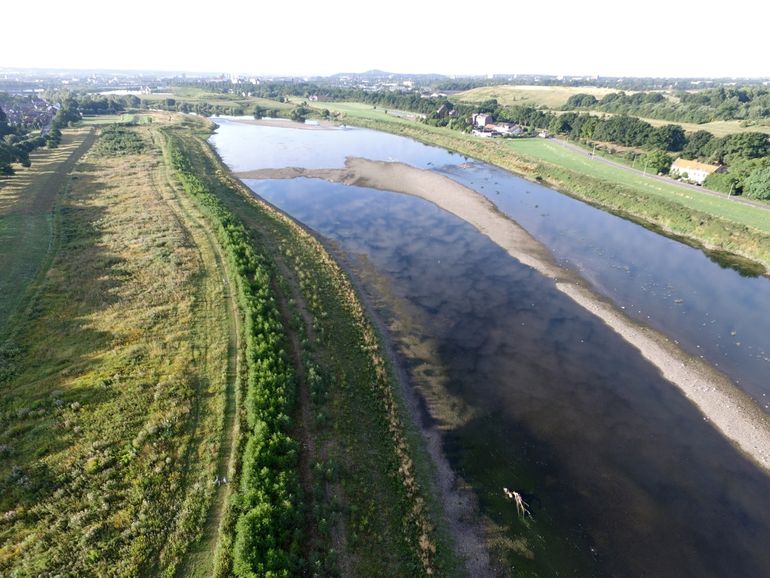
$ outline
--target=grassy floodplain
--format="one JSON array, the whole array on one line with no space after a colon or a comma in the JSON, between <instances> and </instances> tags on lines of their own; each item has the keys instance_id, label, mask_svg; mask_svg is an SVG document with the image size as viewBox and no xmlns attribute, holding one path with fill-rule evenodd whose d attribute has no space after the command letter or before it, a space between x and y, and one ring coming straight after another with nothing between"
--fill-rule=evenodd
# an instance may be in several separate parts
<instances>
[{"instance_id":1,"label":"grassy floodplain","mask_svg":"<svg viewBox=\"0 0 770 578\"><path fill-rule=\"evenodd\" d=\"M438 504L430 496L431 473L418 433L411 427L381 345L349 281L316 238L281 213L255 199L226 169L204 141L212 127L202 118L163 113L146 115L152 122L105 126L82 160L64 170L50 206L53 228L36 239L51 250L8 326L3 328L0 415L0 575L18 576L45 574L119 576L460 575L460 566L449 545ZM23 198L9 196L8 206L22 206Z\"/></svg>"},{"instance_id":2,"label":"grassy floodplain","mask_svg":"<svg viewBox=\"0 0 770 578\"><path fill-rule=\"evenodd\" d=\"M587 87L507 85L498 85L471 89L454 95L454 99L465 102L481 102L491 99L497 99L501 105L516 105L545 106L551 108L557 108L563 106L572 95L579 94L590 94L600 99L607 94L618 91L614 89L599 87Z\"/></svg>"},{"instance_id":3,"label":"grassy floodplain","mask_svg":"<svg viewBox=\"0 0 770 578\"><path fill-rule=\"evenodd\" d=\"M770 267L770 235L766 213L723 199L657 180L591 161L583 156L544 139L483 139L448 129L425 125L399 118L382 118L384 114L366 105L359 104L352 113L340 117L339 121L402 135L485 161L544 184L621 216L711 250L749 260L757 264L753 269L766 272ZM344 113L344 107L337 108L337 103L323 103L323 107Z\"/></svg>"},{"instance_id":4,"label":"grassy floodplain","mask_svg":"<svg viewBox=\"0 0 770 578\"><path fill-rule=\"evenodd\" d=\"M277 110L282 113L288 113L294 106L290 104L252 96L245 96L241 94L230 94L209 92L201 88L191 87L174 87L171 93L152 93L140 96L142 100L149 102L151 107L153 102L161 102L172 97L176 102L191 105L206 103L212 106L219 106L223 108L234 107L239 107L249 114L254 110L255 106L260 106L264 108Z\"/></svg>"},{"instance_id":5,"label":"grassy floodplain","mask_svg":"<svg viewBox=\"0 0 770 578\"><path fill-rule=\"evenodd\" d=\"M0 446L3 524L0 528L0 574L22 576L53 572L71 575L139 575L172 573L201 520L209 498L224 407L228 324L220 274L200 224L185 216L195 208L170 185L151 128L129 128L121 137L124 146L103 147L103 136L66 176L56 202L51 258L11 325L4 327Z\"/></svg>"}]
</instances>

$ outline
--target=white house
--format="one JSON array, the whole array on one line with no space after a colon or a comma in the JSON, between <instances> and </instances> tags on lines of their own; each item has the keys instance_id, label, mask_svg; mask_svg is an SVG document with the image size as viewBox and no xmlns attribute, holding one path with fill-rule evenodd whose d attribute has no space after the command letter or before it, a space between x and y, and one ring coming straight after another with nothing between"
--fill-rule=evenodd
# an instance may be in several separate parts
<instances>
[{"instance_id":1,"label":"white house","mask_svg":"<svg viewBox=\"0 0 770 578\"><path fill-rule=\"evenodd\" d=\"M708 175L718 172L722 172L725 167L703 163L697 161L678 158L671 164L670 173L673 176L679 176L691 182L702 185Z\"/></svg>"},{"instance_id":2,"label":"white house","mask_svg":"<svg viewBox=\"0 0 770 578\"><path fill-rule=\"evenodd\" d=\"M515 124L511 123L497 123L495 124L490 124L486 125L486 130L490 130L495 133L502 135L517 135L522 133L523 131L521 127Z\"/></svg>"}]
</instances>

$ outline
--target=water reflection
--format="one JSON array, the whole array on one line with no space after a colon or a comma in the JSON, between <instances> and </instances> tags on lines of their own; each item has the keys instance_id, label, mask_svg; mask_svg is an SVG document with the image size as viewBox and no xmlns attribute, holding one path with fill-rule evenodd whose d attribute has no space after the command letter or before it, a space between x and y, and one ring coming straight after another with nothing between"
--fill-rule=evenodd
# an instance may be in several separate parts
<instances>
[{"instance_id":1,"label":"water reflection","mask_svg":"<svg viewBox=\"0 0 770 578\"><path fill-rule=\"evenodd\" d=\"M253 190L315 230L337 241L347 253L363 255L373 267L360 271L367 290L372 293L408 366L411 379L437 420L446 425L445 450L454 468L476 491L484 515L496 529L494 547L517 571L532 571L542 575L769 576L770 481L733 450L650 364L603 324L554 289L549 281L516 261L463 222L416 198L304 179L289 181L249 181ZM532 505L535 522L521 522L502 494L503 485L523 492ZM370 274L374 268L386 281Z\"/></svg>"},{"instance_id":2,"label":"water reflection","mask_svg":"<svg viewBox=\"0 0 770 578\"><path fill-rule=\"evenodd\" d=\"M221 127L210 139L232 171L241 171L266 168L300 167L307 168L342 168L348 155L360 156L376 160L404 162L422 168L437 167L462 162L463 157L442 149L425 145L416 141L380 132L362 129L349 129L331 128L327 130L303 130L251 125L224 118L216 118Z\"/></svg>"}]
</instances>

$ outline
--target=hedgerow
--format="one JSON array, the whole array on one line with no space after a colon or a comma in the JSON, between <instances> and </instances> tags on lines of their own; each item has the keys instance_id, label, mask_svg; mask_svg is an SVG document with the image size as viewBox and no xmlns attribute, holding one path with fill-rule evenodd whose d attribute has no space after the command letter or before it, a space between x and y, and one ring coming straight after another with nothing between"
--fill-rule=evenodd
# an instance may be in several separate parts
<instances>
[{"instance_id":1,"label":"hedgerow","mask_svg":"<svg viewBox=\"0 0 770 578\"><path fill-rule=\"evenodd\" d=\"M277 304L271 286L271 272L266 259L255 252L245 228L194 173L192 167L172 136L167 133L170 162L184 190L194 197L215 227L218 240L226 255L228 268L237 288L237 298L244 318L245 350L247 373L245 400L243 406L245 424L239 488L233 499L233 509L237 518L233 546L232 571L235 576L261 576L280 577L294 575L300 566L300 551L302 519L300 510L297 443L288 435L294 392L293 376L284 347L284 333Z\"/></svg>"}]
</instances>

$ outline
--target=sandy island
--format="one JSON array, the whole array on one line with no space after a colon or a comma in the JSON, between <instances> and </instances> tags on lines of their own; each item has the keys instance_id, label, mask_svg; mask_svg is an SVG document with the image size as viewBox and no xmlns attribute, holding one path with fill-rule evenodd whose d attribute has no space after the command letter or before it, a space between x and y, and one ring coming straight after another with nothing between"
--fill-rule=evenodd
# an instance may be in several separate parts
<instances>
[{"instance_id":1,"label":"sandy island","mask_svg":"<svg viewBox=\"0 0 770 578\"><path fill-rule=\"evenodd\" d=\"M317 124L307 124L302 122L298 122L282 118L265 118L257 119L241 118L231 119L234 123L283 128L287 128L305 130L333 130L339 128L339 123L335 123L328 121L317 121Z\"/></svg>"},{"instance_id":2,"label":"sandy island","mask_svg":"<svg viewBox=\"0 0 770 578\"><path fill-rule=\"evenodd\" d=\"M466 221L516 259L554 280L556 288L602 320L660 370L664 378L679 388L685 396L695 404L708 421L746 455L770 474L770 419L746 393L737 388L729 378L702 360L687 353L661 333L633 320L604 297L595 292L575 273L558 265L547 248L516 223L502 213L484 196L440 174L401 163L375 161L359 158L347 158L345 169L311 169L293 168L256 170L236 173L239 178L268 179L306 177L412 195L428 201Z\"/></svg>"}]
</instances>

